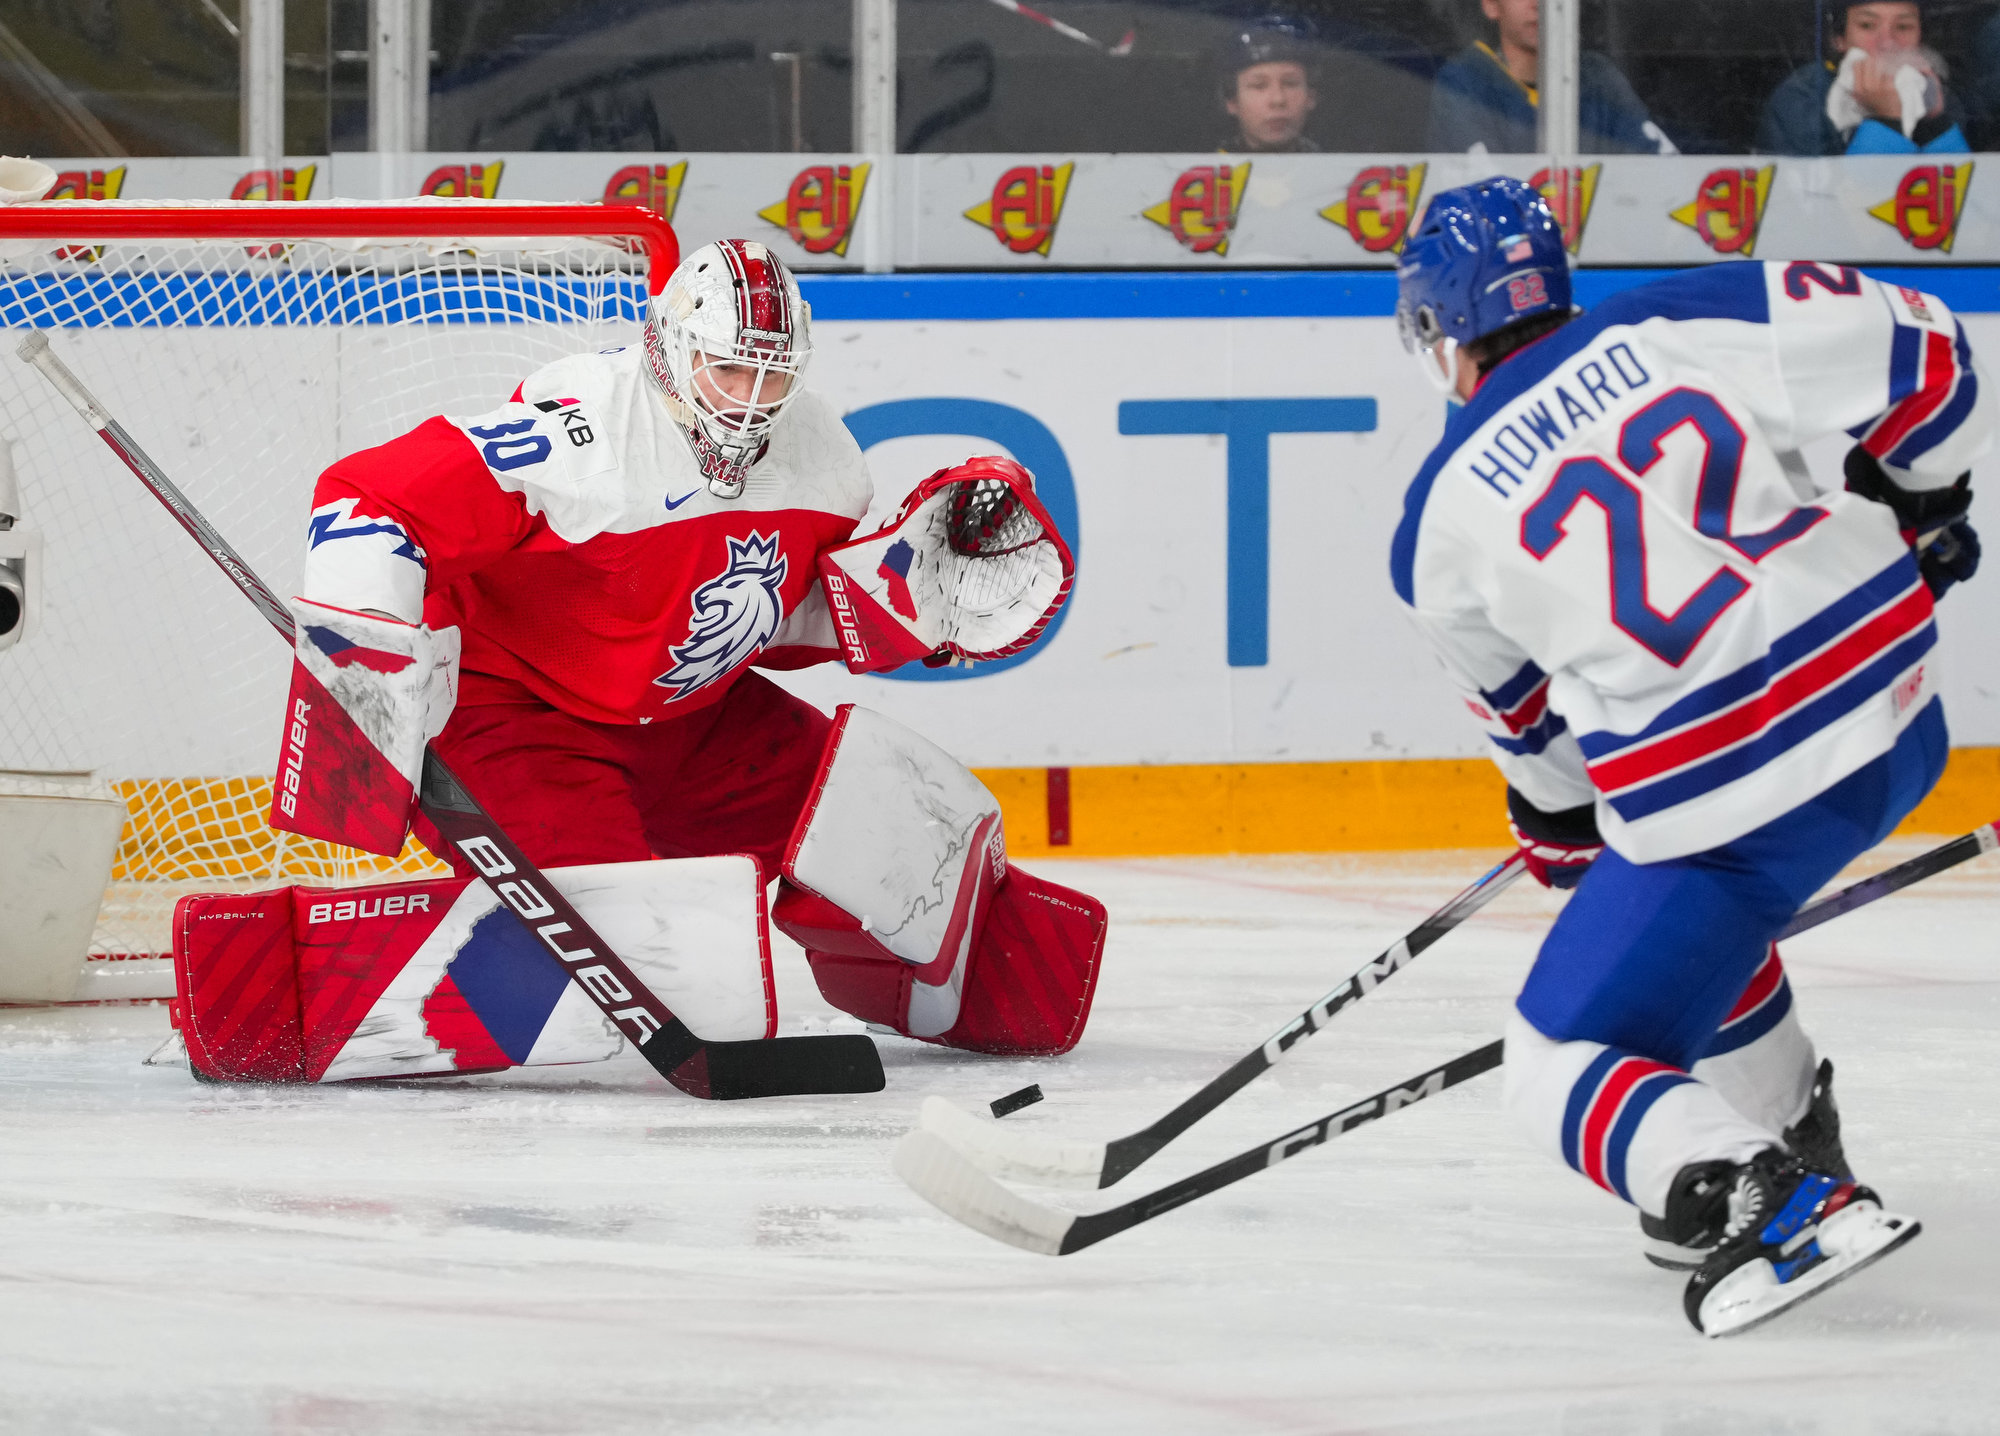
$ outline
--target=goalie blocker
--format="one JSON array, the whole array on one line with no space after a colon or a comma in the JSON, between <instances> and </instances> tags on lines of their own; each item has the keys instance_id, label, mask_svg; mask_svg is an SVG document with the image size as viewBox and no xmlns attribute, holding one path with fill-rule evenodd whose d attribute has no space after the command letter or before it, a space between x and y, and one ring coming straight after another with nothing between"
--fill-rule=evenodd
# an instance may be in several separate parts
<instances>
[{"instance_id":1,"label":"goalie blocker","mask_svg":"<svg viewBox=\"0 0 2000 1436\"><path fill-rule=\"evenodd\" d=\"M271 827L392 857L401 853L417 808L417 788L426 744L442 731L455 705L460 630L452 626L438 630L294 597L289 605L295 620L295 660L269 820Z\"/></svg>"},{"instance_id":2,"label":"goalie blocker","mask_svg":"<svg viewBox=\"0 0 2000 1436\"><path fill-rule=\"evenodd\" d=\"M849 706L839 710L785 858L775 920L804 947L821 991L835 1007L908 1036L968 1050L1010 1055L1054 1055L1075 1046L1088 1015L1107 924L1101 903L1008 866L997 803L972 774L936 747L882 716ZM183 898L174 915L175 1013L195 1072L208 1080L306 1082L448 1074L604 1060L622 1048L621 1034L482 882L457 878L336 890L304 888ZM649 988L705 1042L773 1037L778 1027L760 868L755 858L739 855L550 868L547 875ZM574 976L615 1003L609 971L582 967Z\"/></svg>"}]
</instances>

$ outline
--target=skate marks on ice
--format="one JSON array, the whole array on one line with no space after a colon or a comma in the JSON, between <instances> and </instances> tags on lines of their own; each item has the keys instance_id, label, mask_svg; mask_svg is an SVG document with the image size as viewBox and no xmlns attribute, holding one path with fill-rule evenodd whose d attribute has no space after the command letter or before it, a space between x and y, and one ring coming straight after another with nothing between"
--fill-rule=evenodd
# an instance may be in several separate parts
<instances>
[{"instance_id":1,"label":"skate marks on ice","mask_svg":"<svg viewBox=\"0 0 2000 1436\"><path fill-rule=\"evenodd\" d=\"M1058 1264L996 1245L945 1221L888 1173L889 1154L931 1091L971 1108L1035 1081L1047 1100L1004 1119L1049 1133L1104 1138L1149 1120L1493 861L1467 855L1064 864L1050 875L1104 896L1115 919L1095 1020L1070 1058L1006 1063L886 1039L887 1093L711 1107L676 1095L636 1060L491 1078L325 1089L207 1088L138 1061L165 1033L160 1008L0 1013L0 1429L8 1432L883 1432L1704 1433L1990 1432L1990 1353L2000 1342L2000 1252L1991 1224L2000 1135L1987 1075L2000 1004L1990 933L2000 916L2000 880L1976 866L1801 938L1787 955L1806 1020L1840 1068L1849 1141L1866 1179L1927 1229L1909 1249L1746 1338L1708 1344L1686 1328L1678 1280L1645 1265L1627 1212L1516 1143L1497 1120L1497 1078L1484 1078ZM1493 1034L1557 900L1518 888L1150 1164L1163 1183L1464 1050ZM836 1029L794 952L778 953L786 1031ZM1086 1211L1111 1194L1056 1197Z\"/></svg>"}]
</instances>

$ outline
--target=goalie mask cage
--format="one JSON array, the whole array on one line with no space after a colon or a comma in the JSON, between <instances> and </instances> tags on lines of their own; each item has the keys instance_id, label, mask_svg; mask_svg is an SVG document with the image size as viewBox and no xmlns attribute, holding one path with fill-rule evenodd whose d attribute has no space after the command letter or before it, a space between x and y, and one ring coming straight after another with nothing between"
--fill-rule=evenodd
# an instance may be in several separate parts
<instances>
[{"instance_id":1,"label":"goalie mask cage","mask_svg":"<svg viewBox=\"0 0 2000 1436\"><path fill-rule=\"evenodd\" d=\"M130 204L63 201L0 207L0 430L20 483L20 526L41 533L40 592L23 639L0 656L0 792L121 797L129 812L91 942L91 958L164 957L174 901L188 891L442 875L446 870L413 842L393 861L273 831L266 823L291 660L264 620L45 380L14 354L26 330L46 330L59 355L280 596L298 592L314 480L336 457L386 441L434 414L474 415L499 406L530 371L565 354L637 342L649 295L663 287L678 253L666 220L638 207L433 200L386 204Z\"/></svg>"}]
</instances>

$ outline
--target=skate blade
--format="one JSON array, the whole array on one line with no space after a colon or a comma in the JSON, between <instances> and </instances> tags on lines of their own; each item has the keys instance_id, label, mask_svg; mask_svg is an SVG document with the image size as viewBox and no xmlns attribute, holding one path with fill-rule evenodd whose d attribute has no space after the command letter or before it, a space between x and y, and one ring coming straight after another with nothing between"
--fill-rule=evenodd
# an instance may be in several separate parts
<instances>
[{"instance_id":1,"label":"skate blade","mask_svg":"<svg viewBox=\"0 0 2000 1436\"><path fill-rule=\"evenodd\" d=\"M1698 1270L1711 1252L1686 1247L1660 1238L1644 1238L1642 1253L1647 1261L1656 1267L1673 1272L1688 1273Z\"/></svg>"},{"instance_id":2,"label":"skate blade","mask_svg":"<svg viewBox=\"0 0 2000 1436\"><path fill-rule=\"evenodd\" d=\"M182 1034L179 1030L173 1030L162 1044L142 1060L142 1065L187 1067L191 1064Z\"/></svg>"},{"instance_id":3,"label":"skate blade","mask_svg":"<svg viewBox=\"0 0 2000 1436\"><path fill-rule=\"evenodd\" d=\"M1911 1241L1922 1229L1920 1221L1867 1206L1848 1208L1823 1224L1817 1238L1827 1259L1789 1284L1775 1284L1768 1262L1749 1265L1731 1276L1744 1275L1746 1280L1735 1284L1726 1279L1701 1303L1702 1332L1711 1339L1739 1335L1769 1321L1880 1260Z\"/></svg>"}]
</instances>

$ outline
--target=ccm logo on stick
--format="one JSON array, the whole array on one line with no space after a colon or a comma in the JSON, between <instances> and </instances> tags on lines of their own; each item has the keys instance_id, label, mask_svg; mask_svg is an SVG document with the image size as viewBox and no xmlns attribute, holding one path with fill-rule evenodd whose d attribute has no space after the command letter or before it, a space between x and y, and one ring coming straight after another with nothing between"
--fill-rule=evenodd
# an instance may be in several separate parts
<instances>
[{"instance_id":1,"label":"ccm logo on stick","mask_svg":"<svg viewBox=\"0 0 2000 1436\"><path fill-rule=\"evenodd\" d=\"M302 771L309 726L309 704L300 698L296 703L286 737L278 800L279 810L288 817L296 817L297 797L302 781Z\"/></svg>"},{"instance_id":2,"label":"ccm logo on stick","mask_svg":"<svg viewBox=\"0 0 2000 1436\"><path fill-rule=\"evenodd\" d=\"M1389 1093L1385 1101L1372 1098L1301 1129L1271 1145L1267 1153L1267 1166L1273 1166L1304 1149L1324 1142L1355 1125L1388 1114L1442 1092L1445 1086L1445 1073L1433 1071L1418 1087L1398 1089Z\"/></svg>"},{"instance_id":3,"label":"ccm logo on stick","mask_svg":"<svg viewBox=\"0 0 2000 1436\"><path fill-rule=\"evenodd\" d=\"M1371 993L1382 982L1413 960L1407 941L1399 941L1395 947L1380 960L1372 962L1305 1013L1295 1019L1282 1031L1267 1042L1264 1049L1267 1062L1276 1063L1287 1050L1310 1031L1317 1032L1346 1006Z\"/></svg>"},{"instance_id":4,"label":"ccm logo on stick","mask_svg":"<svg viewBox=\"0 0 2000 1436\"><path fill-rule=\"evenodd\" d=\"M372 900L343 900L338 902L316 903L309 906L307 922L311 924L383 916L392 916L429 911L429 894L390 895Z\"/></svg>"}]
</instances>

